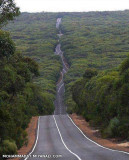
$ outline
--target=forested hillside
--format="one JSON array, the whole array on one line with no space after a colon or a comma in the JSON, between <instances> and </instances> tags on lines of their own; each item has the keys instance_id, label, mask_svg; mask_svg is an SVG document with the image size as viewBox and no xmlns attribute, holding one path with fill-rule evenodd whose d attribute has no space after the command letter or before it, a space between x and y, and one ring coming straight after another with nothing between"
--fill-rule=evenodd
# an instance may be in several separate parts
<instances>
[{"instance_id":1,"label":"forested hillside","mask_svg":"<svg viewBox=\"0 0 129 160\"><path fill-rule=\"evenodd\" d=\"M70 70L65 77L66 91L66 103L68 107L69 113L75 105L72 99L71 91L71 87L78 78L82 76L87 68L96 68L98 71L103 70L112 70L113 68L117 68L120 63L126 58L129 53L129 11L104 12L99 12L77 13L61 13L60 15L62 18L62 23L61 28L64 35L61 40L62 48L64 52L64 56L65 56L70 66Z\"/></svg>"},{"instance_id":2,"label":"forested hillside","mask_svg":"<svg viewBox=\"0 0 129 160\"><path fill-rule=\"evenodd\" d=\"M64 54L70 65L69 72L65 75L66 91L66 103L68 106L68 112L75 112L83 116L92 126L96 126L100 130L103 137L118 137L122 139L129 139L129 75L129 56L127 59L127 55L129 55L129 11L121 11L117 12L98 12L80 13L62 14L63 20L61 27L62 31L64 34L61 41Z\"/></svg>"},{"instance_id":3,"label":"forested hillside","mask_svg":"<svg viewBox=\"0 0 129 160\"><path fill-rule=\"evenodd\" d=\"M14 23L9 24L6 29L10 31L13 38L16 44L18 50L22 51L25 55L30 56L36 60L39 64L40 68L40 77L36 79L36 83L40 85L45 92L50 95L51 99L54 99L55 91L55 84L59 76L60 68L61 66L59 57L54 55L53 52L57 43L57 31L55 27L56 17L62 17L62 22L61 29L64 34L61 40L62 49L67 60L70 66L70 69L68 73L65 77L66 91L66 103L70 112L75 105L74 101L72 99L71 91L71 87L77 79L83 75L86 68L95 68L99 70L105 70L115 68L125 59L129 51L129 25L128 21L129 15L129 11L128 11L104 12L99 12L77 13L22 13L20 17L17 18Z\"/></svg>"},{"instance_id":4,"label":"forested hillside","mask_svg":"<svg viewBox=\"0 0 129 160\"><path fill-rule=\"evenodd\" d=\"M10 31L13 39L16 45L17 50L21 52L26 56L28 56L32 58L37 61L39 65L40 75L36 80L35 78L35 83L39 85L46 95L47 96L49 96L50 100L54 100L56 88L56 83L58 79L61 67L61 65L59 57L54 55L54 53L55 47L58 42L57 41L57 31L55 25L56 27L56 19L58 15L53 13L22 13L16 20L8 25L5 29Z\"/></svg>"}]
</instances>

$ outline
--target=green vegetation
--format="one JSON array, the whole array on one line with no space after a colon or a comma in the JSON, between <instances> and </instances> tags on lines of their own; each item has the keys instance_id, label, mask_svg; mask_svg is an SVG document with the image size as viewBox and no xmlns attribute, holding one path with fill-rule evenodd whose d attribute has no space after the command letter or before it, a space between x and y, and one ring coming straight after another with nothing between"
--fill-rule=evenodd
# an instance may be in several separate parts
<instances>
[{"instance_id":1,"label":"green vegetation","mask_svg":"<svg viewBox=\"0 0 129 160\"><path fill-rule=\"evenodd\" d=\"M65 75L66 93L66 103L68 107L68 113L75 112L85 117L87 121L89 121L91 125L99 127L103 137L118 137L122 139L129 139L129 119L128 121L129 113L129 58L126 57L129 53L129 25L128 21L129 17L129 11L120 11L116 12L100 12L78 13L61 13L60 16L64 18L61 27L61 29L64 35L61 39L62 49L67 60L70 66L69 72ZM117 67L121 64L119 68Z\"/></svg>"},{"instance_id":2,"label":"green vegetation","mask_svg":"<svg viewBox=\"0 0 129 160\"><path fill-rule=\"evenodd\" d=\"M72 88L72 92L73 98L77 105L74 109L76 113L83 115L86 119L88 121L93 125L99 127L104 138L105 137L120 137L123 139L129 139L129 85L129 56L120 66L118 71L114 70L110 71L104 71L97 74L97 71L94 69L87 69L82 79L78 80L73 86Z\"/></svg>"},{"instance_id":3,"label":"green vegetation","mask_svg":"<svg viewBox=\"0 0 129 160\"><path fill-rule=\"evenodd\" d=\"M6 23L7 25L7 21L15 19L13 18L17 16L20 14L19 8L17 7L16 6L14 0L1 0L0 3L0 27L5 25Z\"/></svg>"},{"instance_id":4,"label":"green vegetation","mask_svg":"<svg viewBox=\"0 0 129 160\"><path fill-rule=\"evenodd\" d=\"M66 93L66 104L68 107L68 112L75 112L84 116L92 125L99 126L102 134L105 137L121 137L123 140L129 138L129 123L128 119L129 115L129 103L128 99L129 91L129 58L127 58L129 51L129 26L128 22L129 16L129 11L117 12L100 12L78 13L22 13L15 21L8 24L4 29L11 32L12 40L8 32L0 30L0 76L1 74L0 83L0 154L16 154L18 148L27 143L27 135L25 131L32 116L37 115L43 115L52 114L54 110L53 102L55 98L56 88L56 83L58 79L61 68L61 61L59 56L54 55L55 47L58 42L57 32L55 25L57 17L63 17L61 29L64 34L61 39L62 49L64 51L64 55L70 66L69 72L65 75ZM16 12L9 17L4 17L1 26L20 13L17 7ZM117 66L121 64L119 68Z\"/></svg>"},{"instance_id":5,"label":"green vegetation","mask_svg":"<svg viewBox=\"0 0 129 160\"><path fill-rule=\"evenodd\" d=\"M77 13L60 13L60 17L63 17L62 22L61 29L64 35L61 39L62 49L67 60L70 66L69 72L65 75L66 93L66 103L68 107L68 112L72 112L73 108L76 105L72 99L71 91L71 87L78 78L82 77L87 67L88 68L95 68L100 71L101 70L111 70L119 65L127 56L129 52L129 25L128 21L129 17L129 11L104 12L99 12Z\"/></svg>"},{"instance_id":6,"label":"green vegetation","mask_svg":"<svg viewBox=\"0 0 129 160\"><path fill-rule=\"evenodd\" d=\"M0 81L0 156L4 154L16 154L18 149L27 143L27 134L25 130L29 123L32 116L43 115L51 115L54 111L54 106L53 102L55 94L56 82L59 76L59 72L61 67L60 59L54 55L54 51L57 40L55 25L56 19L56 15L42 13L40 17L39 14L33 14L23 13L20 17L16 19L15 23L11 23L4 29L13 31L11 33L13 40L11 38L9 32L0 30L0 73L1 76ZM9 18L5 17L5 21L0 25L3 26L7 20L12 20L15 14ZM17 12L19 10L16 8Z\"/></svg>"},{"instance_id":7,"label":"green vegetation","mask_svg":"<svg viewBox=\"0 0 129 160\"><path fill-rule=\"evenodd\" d=\"M6 148L7 144L17 146L19 148L24 144L26 143L26 137L27 135L25 131L32 116L42 114L40 115L52 114L54 109L53 103L52 102L40 88L33 83L32 79L37 76L39 75L38 66L36 62L30 58L28 57L24 57L20 54L15 52L15 48L14 44L10 38L9 33L2 31L0 33L1 45L2 51L0 55L0 76L1 74L0 83L0 144L1 142L0 148L1 154L7 150L7 154L10 150L11 149ZM7 142L9 143L4 143Z\"/></svg>"},{"instance_id":8,"label":"green vegetation","mask_svg":"<svg viewBox=\"0 0 129 160\"><path fill-rule=\"evenodd\" d=\"M53 101L55 97L56 89L56 83L59 77L60 72L61 68L61 62L59 56L54 55L54 53L55 47L58 42L58 38L57 35L58 31L56 29L56 20L58 15L53 13L22 13L15 21L9 24L6 28L7 31L8 29L11 33L11 35L16 44L17 50L22 52L25 56L28 56L32 58L38 62L39 66L39 68L40 76L34 80L36 84L40 86L40 87L49 99Z\"/></svg>"},{"instance_id":9,"label":"green vegetation","mask_svg":"<svg viewBox=\"0 0 129 160\"><path fill-rule=\"evenodd\" d=\"M16 154L17 154L17 147L15 143L16 142L12 142L8 140L4 140L2 145L3 145L0 149L1 149L0 152L1 153L4 155L8 155L13 154L11 155Z\"/></svg>"}]
</instances>

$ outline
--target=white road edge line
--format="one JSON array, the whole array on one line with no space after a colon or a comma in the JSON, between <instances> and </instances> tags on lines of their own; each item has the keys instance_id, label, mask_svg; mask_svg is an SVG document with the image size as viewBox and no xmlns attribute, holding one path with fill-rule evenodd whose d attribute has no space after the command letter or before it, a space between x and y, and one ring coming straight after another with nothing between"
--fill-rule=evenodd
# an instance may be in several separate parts
<instances>
[{"instance_id":1,"label":"white road edge line","mask_svg":"<svg viewBox=\"0 0 129 160\"><path fill-rule=\"evenodd\" d=\"M62 142L65 147L69 152L75 156L76 156L77 159L80 160L82 159L76 154L69 149L66 145L63 139L60 131L58 126L54 115L53 116L54 120L59 134Z\"/></svg>"},{"instance_id":2,"label":"white road edge line","mask_svg":"<svg viewBox=\"0 0 129 160\"><path fill-rule=\"evenodd\" d=\"M63 59L62 58L63 63L68 71L68 69L69 69L66 65Z\"/></svg>"},{"instance_id":3,"label":"white road edge line","mask_svg":"<svg viewBox=\"0 0 129 160\"><path fill-rule=\"evenodd\" d=\"M61 71L61 81L56 85L59 86L63 81L63 77L64 75Z\"/></svg>"},{"instance_id":4,"label":"white road edge line","mask_svg":"<svg viewBox=\"0 0 129 160\"><path fill-rule=\"evenodd\" d=\"M103 146L97 143L86 136L83 132L74 122L69 115L67 115L68 117L76 128L80 131L85 138L95 144L100 147L114 152L118 152L122 153L127 154L129 155L129 153L124 151L114 150Z\"/></svg>"},{"instance_id":5,"label":"white road edge line","mask_svg":"<svg viewBox=\"0 0 129 160\"><path fill-rule=\"evenodd\" d=\"M63 53L61 56L62 61L65 66L67 70L69 69L66 65L63 58Z\"/></svg>"},{"instance_id":6,"label":"white road edge line","mask_svg":"<svg viewBox=\"0 0 129 160\"><path fill-rule=\"evenodd\" d=\"M63 79L63 73L61 71L61 80L59 84L62 83Z\"/></svg>"},{"instance_id":7,"label":"white road edge line","mask_svg":"<svg viewBox=\"0 0 129 160\"><path fill-rule=\"evenodd\" d=\"M34 151L36 147L38 141L39 135L39 130L40 120L40 116L38 119L38 125L37 132L37 136L36 141L32 150L24 160L27 160L29 157Z\"/></svg>"},{"instance_id":8,"label":"white road edge line","mask_svg":"<svg viewBox=\"0 0 129 160\"><path fill-rule=\"evenodd\" d=\"M60 90L64 85L64 83L63 83L58 90L58 94L60 91Z\"/></svg>"},{"instance_id":9,"label":"white road edge line","mask_svg":"<svg viewBox=\"0 0 129 160\"><path fill-rule=\"evenodd\" d=\"M63 70L66 74L66 70L64 69Z\"/></svg>"},{"instance_id":10,"label":"white road edge line","mask_svg":"<svg viewBox=\"0 0 129 160\"><path fill-rule=\"evenodd\" d=\"M62 81L64 76L63 72L61 72L61 73L62 77Z\"/></svg>"}]
</instances>

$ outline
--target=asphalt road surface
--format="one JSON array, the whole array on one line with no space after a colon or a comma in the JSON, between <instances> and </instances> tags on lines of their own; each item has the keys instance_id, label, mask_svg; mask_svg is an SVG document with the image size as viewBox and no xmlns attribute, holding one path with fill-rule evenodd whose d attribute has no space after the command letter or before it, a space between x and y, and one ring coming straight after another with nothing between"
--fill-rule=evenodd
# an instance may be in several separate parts
<instances>
[{"instance_id":1,"label":"asphalt road surface","mask_svg":"<svg viewBox=\"0 0 129 160\"><path fill-rule=\"evenodd\" d=\"M68 65L63 55L63 51L62 53L61 48L60 39L62 35L63 37L63 35L60 30L59 27L61 23L61 18L58 18L57 20L56 27L59 31L58 38L59 36L59 43L56 47L55 52L55 54L60 56L62 61L62 64L63 68L61 72L61 79L59 83L57 85L56 99L55 102L55 110L54 114L57 115L62 115L66 114L66 106L64 104L64 94L65 90L63 78L64 78L64 74L66 74L68 70Z\"/></svg>"},{"instance_id":2,"label":"asphalt road surface","mask_svg":"<svg viewBox=\"0 0 129 160\"><path fill-rule=\"evenodd\" d=\"M55 104L55 110L54 115L50 116L43 116L39 118L38 126L37 131L37 138L34 146L32 150L28 155L30 156L23 159L26 160L33 160L31 159L37 160L41 160L49 159L53 160L57 159L62 160L129 160L129 153L125 152L117 151L103 147L91 140L86 137L73 122L70 118L66 113L66 108L63 101L64 91L65 91L63 79L65 73L67 75L68 67L64 59L60 43L59 43L56 48L55 53L56 54L60 56L62 60L63 69L61 72L62 76L61 80L57 85L57 92ZM61 19L60 17L57 21L56 27L58 30L61 23ZM60 33L59 37L63 35L60 31L59 33Z\"/></svg>"},{"instance_id":3,"label":"asphalt road surface","mask_svg":"<svg viewBox=\"0 0 129 160\"><path fill-rule=\"evenodd\" d=\"M52 159L52 160L56 159L63 160L129 160L129 154L108 149L98 145L86 138L80 131L73 123L70 118L66 115L55 115L51 116L44 116L40 117L39 122L39 127L38 131L36 144L34 150L30 155L32 156L24 160L30 160L34 159L39 160L44 159L42 160L48 159ZM46 156L47 156L47 154L49 158L42 158Z\"/></svg>"}]
</instances>

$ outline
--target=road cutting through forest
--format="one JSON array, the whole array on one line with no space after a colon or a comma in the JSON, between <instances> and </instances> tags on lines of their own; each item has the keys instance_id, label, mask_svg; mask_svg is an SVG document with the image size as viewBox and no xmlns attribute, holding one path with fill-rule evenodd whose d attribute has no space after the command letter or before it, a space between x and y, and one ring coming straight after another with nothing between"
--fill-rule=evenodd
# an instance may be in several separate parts
<instances>
[{"instance_id":1,"label":"road cutting through forest","mask_svg":"<svg viewBox=\"0 0 129 160\"><path fill-rule=\"evenodd\" d=\"M64 74L67 74L69 68L64 57L62 52L61 49L60 39L63 35L60 29L60 27L62 19L58 18L57 20L56 27L59 31L59 43L56 48L55 50L55 54L61 57L62 63L61 80L58 82L57 87L56 97L55 104L55 110L54 115L48 116L41 116L38 121L37 134L37 136L35 144L32 150L24 160L30 160L34 159L37 160L46 159L50 159L55 160L53 159L66 160L129 160L129 153L127 152L110 149L102 146L90 139L75 125L71 118L67 115L65 103L64 105L64 98L65 86L63 78L64 78Z\"/></svg>"}]
</instances>

